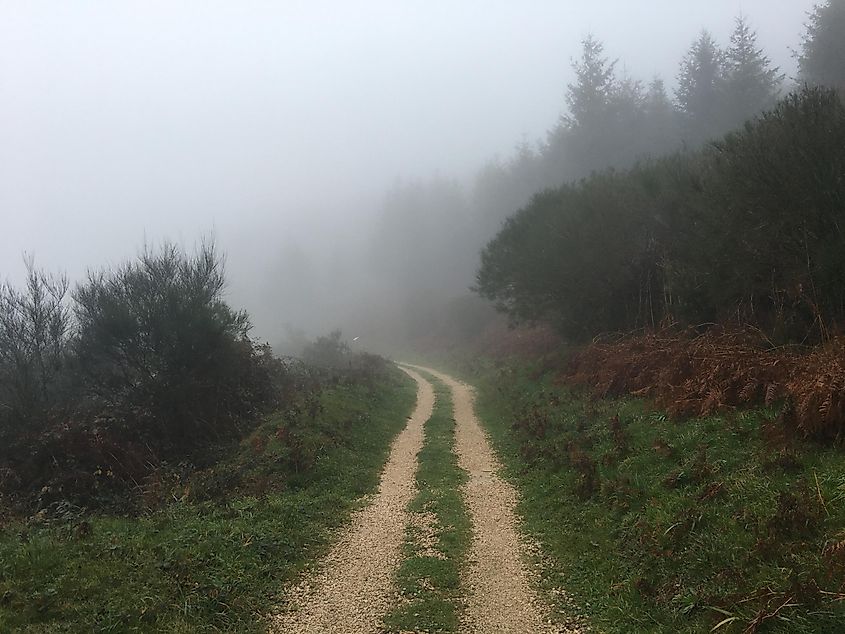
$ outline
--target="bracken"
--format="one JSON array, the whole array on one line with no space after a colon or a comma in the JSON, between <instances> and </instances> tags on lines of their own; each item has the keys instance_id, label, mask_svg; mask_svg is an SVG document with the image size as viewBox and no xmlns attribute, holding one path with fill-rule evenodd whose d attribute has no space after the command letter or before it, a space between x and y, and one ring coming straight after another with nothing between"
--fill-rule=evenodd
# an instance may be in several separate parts
<instances>
[{"instance_id":1,"label":"bracken","mask_svg":"<svg viewBox=\"0 0 845 634\"><path fill-rule=\"evenodd\" d=\"M574 354L560 376L562 382L588 386L598 397L630 394L653 399L657 405L676 417L708 415L746 405L783 405L783 422L801 436L821 438L839 438L845 430L845 337L838 337L816 348L774 348L754 329L713 327L702 333L695 330L669 327L651 332L622 336L613 341L596 341Z\"/></svg>"}]
</instances>

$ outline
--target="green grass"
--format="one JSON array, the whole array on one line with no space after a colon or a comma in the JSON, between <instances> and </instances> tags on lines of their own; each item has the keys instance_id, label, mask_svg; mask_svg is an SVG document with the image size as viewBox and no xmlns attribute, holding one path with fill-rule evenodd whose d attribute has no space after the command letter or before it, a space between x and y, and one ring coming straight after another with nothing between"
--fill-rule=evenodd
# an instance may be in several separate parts
<instances>
[{"instance_id":1,"label":"green grass","mask_svg":"<svg viewBox=\"0 0 845 634\"><path fill-rule=\"evenodd\" d=\"M374 490L392 438L402 429L415 401L415 386L395 369L381 386L371 389L360 386L337 387L323 392L318 403L308 404L309 413L286 411L268 419L230 458L196 479L197 497L208 501L175 503L141 518L97 517L56 520L52 523L7 525L0 532L0 632L211 631L256 632L265 630L264 617L280 599L282 588L329 545L331 529L343 523L361 495ZM296 443L280 441L295 433Z\"/></svg>"},{"instance_id":2,"label":"green grass","mask_svg":"<svg viewBox=\"0 0 845 634\"><path fill-rule=\"evenodd\" d=\"M455 427L449 390L440 382L428 377L435 384L436 402L432 417L426 425L424 445L418 456L419 464L417 479L418 493L408 509L418 518L410 523L404 548L404 560L396 574L402 602L384 620L389 631L457 632L461 613L461 571L470 541L470 522L459 488L466 478L466 474L459 468L453 451ZM421 531L420 526L425 517L435 518L432 523Z\"/></svg>"},{"instance_id":3,"label":"green grass","mask_svg":"<svg viewBox=\"0 0 845 634\"><path fill-rule=\"evenodd\" d=\"M601 632L703 632L719 625L717 632L742 632L756 621L760 632L842 632L845 615L845 541L838 552L833 546L845 539L845 454L840 450L800 441L771 421L778 412L761 410L675 422L636 399L592 401L552 382L550 376L526 368L503 366L478 370L473 376L463 375L479 386L478 409L511 478L521 492L520 510L527 531L540 543L545 562L543 586L564 588Z\"/></svg>"}]
</instances>

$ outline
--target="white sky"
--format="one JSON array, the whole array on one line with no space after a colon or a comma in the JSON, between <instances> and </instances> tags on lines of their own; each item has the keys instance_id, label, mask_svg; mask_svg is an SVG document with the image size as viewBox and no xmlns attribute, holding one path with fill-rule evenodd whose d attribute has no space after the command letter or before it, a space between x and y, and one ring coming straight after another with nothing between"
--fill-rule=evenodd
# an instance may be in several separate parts
<instances>
[{"instance_id":1,"label":"white sky","mask_svg":"<svg viewBox=\"0 0 845 634\"><path fill-rule=\"evenodd\" d=\"M672 84L679 60L701 28L707 27L725 44L736 14L747 13L769 55L791 75L795 72L789 48L797 47L810 0L502 1L437 0L364 2L248 1L0 0L0 279L19 280L23 272L22 251L34 253L40 265L80 277L85 269L135 254L141 243L167 237L190 243L213 230L225 250L238 287L237 271L256 271L256 261L273 259L275 246L295 240L306 245L320 241L329 225L333 236L352 231L383 190L398 177L427 177L435 173L466 177L493 155L507 156L519 141L540 139L562 111L572 58L579 54L582 36L592 31L633 77L648 79L657 72Z\"/></svg>"}]
</instances>

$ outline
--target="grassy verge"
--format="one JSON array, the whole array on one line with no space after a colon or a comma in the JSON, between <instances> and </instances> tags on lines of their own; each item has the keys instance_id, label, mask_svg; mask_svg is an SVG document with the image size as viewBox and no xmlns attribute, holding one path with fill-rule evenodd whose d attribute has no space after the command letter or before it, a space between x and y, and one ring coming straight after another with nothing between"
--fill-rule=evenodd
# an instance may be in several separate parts
<instances>
[{"instance_id":1,"label":"grassy verge","mask_svg":"<svg viewBox=\"0 0 845 634\"><path fill-rule=\"evenodd\" d=\"M317 401L302 405L309 413L287 411L270 418L228 459L196 479L196 492L185 492L184 500L140 518L63 516L35 524L11 524L0 530L0 631L46 632L79 631L210 631L263 632L263 619L286 584L329 544L330 530L344 521L360 496L374 490L392 438L402 429L415 401L414 383L394 369L386 381L372 389L360 385L336 387L323 392Z\"/></svg>"},{"instance_id":2,"label":"grassy verge","mask_svg":"<svg viewBox=\"0 0 845 634\"><path fill-rule=\"evenodd\" d=\"M401 604L392 611L384 621L390 631L454 632L458 630L461 608L460 572L465 559L470 540L470 521L459 490L467 475L458 467L456 456L453 452L455 425L449 391L443 384L432 379L436 387L436 403L433 415L426 425L425 443L419 455L419 467L417 475L418 494L411 504L412 518L404 548L405 558L398 571L398 583L401 594Z\"/></svg>"},{"instance_id":3,"label":"grassy verge","mask_svg":"<svg viewBox=\"0 0 845 634\"><path fill-rule=\"evenodd\" d=\"M841 632L845 617L845 459L842 450L806 443L774 421L777 411L758 410L675 422L636 399L591 401L553 382L550 376L526 368L501 366L477 371L471 379L479 388L478 411L521 494L520 511L530 534L539 541L546 560L544 585L565 588L601 632L702 632Z\"/></svg>"}]
</instances>

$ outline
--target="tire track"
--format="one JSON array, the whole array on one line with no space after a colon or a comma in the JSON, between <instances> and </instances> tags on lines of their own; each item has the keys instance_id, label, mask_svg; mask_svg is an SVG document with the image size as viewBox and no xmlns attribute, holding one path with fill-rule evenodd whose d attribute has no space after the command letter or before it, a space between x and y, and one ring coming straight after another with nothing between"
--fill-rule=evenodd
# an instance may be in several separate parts
<instances>
[{"instance_id":1,"label":"tire track","mask_svg":"<svg viewBox=\"0 0 845 634\"><path fill-rule=\"evenodd\" d=\"M406 427L394 441L375 497L369 505L354 515L351 524L321 562L317 570L288 593L288 601L296 605L293 610L272 616L271 631L288 634L373 634L382 631L382 619L396 599L393 576L402 558L401 550L409 517L407 506L416 494L415 474L417 469L417 455L423 445L424 425L432 414L434 402L433 386L414 371L401 368L418 383L417 405Z\"/></svg>"},{"instance_id":2,"label":"tire track","mask_svg":"<svg viewBox=\"0 0 845 634\"><path fill-rule=\"evenodd\" d=\"M526 563L527 546L520 537L516 513L517 494L513 487L498 475L501 467L474 412L474 393L470 387L442 373L421 366L411 366L431 374L448 385L452 392L455 418L457 423L455 448L460 467L467 472L469 479L463 490L473 526L473 534L468 567L463 577L468 592L466 616L461 631L470 634L540 634L580 631L553 625L547 617L549 610L535 591L532 576Z\"/></svg>"}]
</instances>

